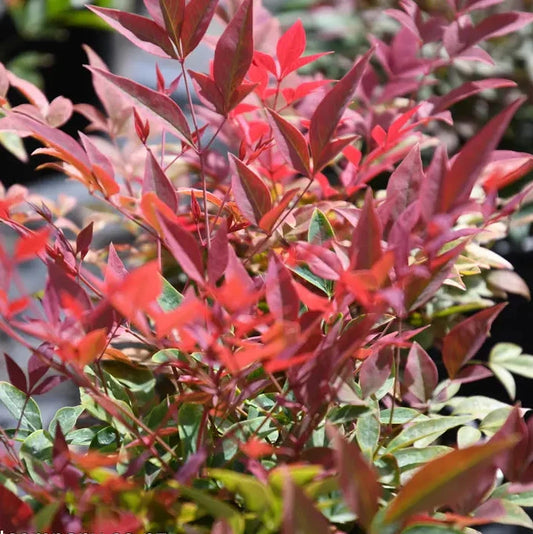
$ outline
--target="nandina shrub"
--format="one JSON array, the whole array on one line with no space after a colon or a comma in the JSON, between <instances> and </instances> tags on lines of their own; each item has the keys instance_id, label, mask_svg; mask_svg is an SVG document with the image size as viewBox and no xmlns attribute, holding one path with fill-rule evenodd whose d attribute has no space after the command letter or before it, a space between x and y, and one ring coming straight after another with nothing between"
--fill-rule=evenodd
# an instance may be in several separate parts
<instances>
[{"instance_id":1,"label":"nandina shrub","mask_svg":"<svg viewBox=\"0 0 533 534\"><path fill-rule=\"evenodd\" d=\"M176 78L168 81L157 70L155 90L111 73L91 49L86 52L102 110L60 98L50 103L38 89L3 69L0 73L1 133L12 144L29 135L41 141L48 166L85 185L100 203L89 206L81 223L69 217L71 201L47 202L16 186L2 193L1 221L20 236L12 249L1 245L0 328L30 353L26 372L6 353L9 382L0 382L0 400L16 419L12 428L1 429L0 524L6 531L244 533L308 532L427 533L474 532L474 526L494 522L533 526L522 507L533 503L533 419L524 420L526 410L480 396L460 397L460 384L495 374L514 398L514 373L531 376L532 358L510 343L496 344L487 362L473 359L502 308L505 292L529 293L510 265L490 249L530 190L503 200L498 192L533 168L533 155L496 149L521 102L509 80L485 79L461 85L442 97L421 98L435 71L454 68L457 61L490 61L479 43L529 24L533 14L505 13L483 18L484 0L450 1L447 17L422 15L414 2L403 2L394 15L402 24L390 43L376 42L339 81L299 76L298 69L318 58L305 55L306 37L300 21L283 32L257 1L145 0L149 17L93 7L104 20L143 50L175 60ZM449 159L444 141L431 134L435 120L454 125L448 107L486 89L507 90L509 104ZM67 379L79 387L81 404L61 408L45 428L35 398ZM25 294L18 266L35 257L45 264L47 275L41 291ZM210 73L188 71L189 56L203 40L215 46ZM88 118L88 129L75 140L59 129L74 111ZM122 227L129 242L105 244L106 228ZM219 38L205 37L214 16L224 25ZM171 97L181 85L189 99L182 108ZM13 90L29 100L11 109L8 101Z\"/></svg>"}]
</instances>

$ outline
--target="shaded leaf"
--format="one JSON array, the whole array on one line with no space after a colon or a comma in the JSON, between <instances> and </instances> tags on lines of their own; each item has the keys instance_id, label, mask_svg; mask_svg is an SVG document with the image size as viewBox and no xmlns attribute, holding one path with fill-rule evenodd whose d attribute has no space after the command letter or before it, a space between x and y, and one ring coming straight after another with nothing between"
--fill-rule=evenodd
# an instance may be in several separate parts
<instances>
[{"instance_id":1,"label":"shaded leaf","mask_svg":"<svg viewBox=\"0 0 533 534\"><path fill-rule=\"evenodd\" d=\"M281 261L275 253L270 256L265 282L266 290L266 299L271 312L277 319L284 320L296 321L299 313L299 301L297 292L293 284L291 275L289 270Z\"/></svg>"},{"instance_id":2,"label":"shaded leaf","mask_svg":"<svg viewBox=\"0 0 533 534\"><path fill-rule=\"evenodd\" d=\"M215 83L223 98L225 114L230 111L234 93L240 86L252 62L253 56L253 0L243 0L232 19L220 37L216 45L213 66L213 74Z\"/></svg>"},{"instance_id":3,"label":"shaded leaf","mask_svg":"<svg viewBox=\"0 0 533 534\"><path fill-rule=\"evenodd\" d=\"M311 152L313 159L315 171L318 162L322 160L322 154L328 143L332 140L337 126L346 108L350 102L361 80L373 51L371 50L357 60L351 69L326 95L316 108L311 118L309 133Z\"/></svg>"},{"instance_id":4,"label":"shaded leaf","mask_svg":"<svg viewBox=\"0 0 533 534\"><path fill-rule=\"evenodd\" d=\"M146 158L143 183L142 186L142 194L153 191L175 214L177 212L178 204L178 198L175 188L163 170L150 149L148 149Z\"/></svg>"},{"instance_id":5,"label":"shaded leaf","mask_svg":"<svg viewBox=\"0 0 533 534\"><path fill-rule=\"evenodd\" d=\"M464 320L457 325L444 337L442 353L444 365L450 377L454 378L462 367L466 363L475 355L482 345L489 333L492 323L506 305L504 302L483 310Z\"/></svg>"},{"instance_id":6,"label":"shaded leaf","mask_svg":"<svg viewBox=\"0 0 533 534\"><path fill-rule=\"evenodd\" d=\"M310 172L310 158L308 145L306 140L302 133L294 126L284 118L272 109L267 109L271 118L270 122L276 142L277 146L289 164L297 171L305 176L309 176Z\"/></svg>"},{"instance_id":7,"label":"shaded leaf","mask_svg":"<svg viewBox=\"0 0 533 534\"><path fill-rule=\"evenodd\" d=\"M438 382L438 373L436 365L424 349L419 344L414 342L408 354L404 371L403 380L403 384L406 390L410 392L423 402L428 401L432 396Z\"/></svg>"},{"instance_id":8,"label":"shaded leaf","mask_svg":"<svg viewBox=\"0 0 533 534\"><path fill-rule=\"evenodd\" d=\"M204 272L202 256L198 243L194 237L177 223L168 219L163 216L158 214L158 220L160 224L165 245L188 276L193 280L200 284L204 284Z\"/></svg>"},{"instance_id":9,"label":"shaded leaf","mask_svg":"<svg viewBox=\"0 0 533 534\"><path fill-rule=\"evenodd\" d=\"M334 445L337 468L339 475L341 490L345 501L350 510L357 516L359 523L367 530L378 510L382 489L378 481L378 475L373 465L369 464L356 445L347 441L337 430L330 428Z\"/></svg>"},{"instance_id":10,"label":"shaded leaf","mask_svg":"<svg viewBox=\"0 0 533 534\"><path fill-rule=\"evenodd\" d=\"M388 507L385 518L388 523L397 522L409 517L418 512L429 511L436 507L456 502L471 492L474 481L482 470L490 467L499 453L510 448L516 443L516 439L507 439L495 443L491 442L481 445L453 451L430 462L420 469L406 484L392 501Z\"/></svg>"},{"instance_id":11,"label":"shaded leaf","mask_svg":"<svg viewBox=\"0 0 533 534\"><path fill-rule=\"evenodd\" d=\"M237 205L245 217L250 221L257 225L261 219L272 207L272 203L270 193L267 187L259 176L240 160L232 155L231 160L235 167L236 171L232 176L232 189Z\"/></svg>"},{"instance_id":12,"label":"shaded leaf","mask_svg":"<svg viewBox=\"0 0 533 534\"><path fill-rule=\"evenodd\" d=\"M181 34L182 50L184 58L191 53L198 45L206 32L215 12L218 0L191 0L187 5L185 9L185 16L182 27Z\"/></svg>"},{"instance_id":13,"label":"shaded leaf","mask_svg":"<svg viewBox=\"0 0 533 534\"><path fill-rule=\"evenodd\" d=\"M16 420L20 420L22 428L28 429L32 431L38 430L42 428L41 416L39 408L35 401L10 383L1 381L0 384L0 401Z\"/></svg>"}]
</instances>

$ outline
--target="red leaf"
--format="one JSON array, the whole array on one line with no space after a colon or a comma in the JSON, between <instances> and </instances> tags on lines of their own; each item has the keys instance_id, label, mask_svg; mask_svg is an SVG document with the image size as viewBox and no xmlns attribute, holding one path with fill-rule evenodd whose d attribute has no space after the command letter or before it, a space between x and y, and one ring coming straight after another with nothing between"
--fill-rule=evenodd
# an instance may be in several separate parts
<instances>
[{"instance_id":1,"label":"red leaf","mask_svg":"<svg viewBox=\"0 0 533 534\"><path fill-rule=\"evenodd\" d=\"M306 47L306 37L304 28L300 18L279 38L276 51L278 60L281 68L281 72L278 78L282 79L293 70L293 66L303 53Z\"/></svg>"},{"instance_id":2,"label":"red leaf","mask_svg":"<svg viewBox=\"0 0 533 534\"><path fill-rule=\"evenodd\" d=\"M435 151L433 158L430 165L426 171L426 175L420 186L419 205L420 212L423 219L426 223L430 222L437 211L445 178L449 170L449 166L446 149L445 145L439 145Z\"/></svg>"},{"instance_id":3,"label":"red leaf","mask_svg":"<svg viewBox=\"0 0 533 534\"><path fill-rule=\"evenodd\" d=\"M204 282L204 271L202 257L200 249L196 240L191 234L176 223L159 214L157 216L160 225L165 245L188 276L202 286Z\"/></svg>"},{"instance_id":4,"label":"red leaf","mask_svg":"<svg viewBox=\"0 0 533 534\"><path fill-rule=\"evenodd\" d=\"M438 382L438 373L436 365L424 349L419 344L414 342L408 354L403 376L403 384L406 390L411 393L418 399L423 402L427 402L432 396L435 388Z\"/></svg>"},{"instance_id":5,"label":"red leaf","mask_svg":"<svg viewBox=\"0 0 533 534\"><path fill-rule=\"evenodd\" d=\"M26 377L24 373L20 367L8 354L4 353L5 362L9 380L11 384L24 393L28 394L28 390Z\"/></svg>"},{"instance_id":6,"label":"red leaf","mask_svg":"<svg viewBox=\"0 0 533 534\"><path fill-rule=\"evenodd\" d=\"M328 520L315 506L312 500L295 483L291 478L290 471L286 470L284 478L283 491L283 525L282 532L286 533L311 534L329 534L331 531Z\"/></svg>"},{"instance_id":7,"label":"red leaf","mask_svg":"<svg viewBox=\"0 0 533 534\"><path fill-rule=\"evenodd\" d=\"M350 135L335 139L332 141L326 144L319 158L313 161L313 172L317 173L327 165L359 136L357 135ZM318 173L314 176L318 179Z\"/></svg>"},{"instance_id":8,"label":"red leaf","mask_svg":"<svg viewBox=\"0 0 533 534\"><path fill-rule=\"evenodd\" d=\"M23 501L16 495L10 491L4 486L0 484L0 501L2 505L0 508L0 523L6 532L18 532L27 529L31 518L33 517L33 513L29 505Z\"/></svg>"},{"instance_id":9,"label":"red leaf","mask_svg":"<svg viewBox=\"0 0 533 534\"><path fill-rule=\"evenodd\" d=\"M176 54L169 40L169 36L165 30L155 22L145 17L115 9L92 6L87 6L94 12L116 30L141 49L151 54L162 57L172 57L176 58Z\"/></svg>"},{"instance_id":10,"label":"red leaf","mask_svg":"<svg viewBox=\"0 0 533 534\"><path fill-rule=\"evenodd\" d=\"M373 50L369 50L365 55L358 59L352 68L326 95L316 108L311 118L309 134L310 140L311 152L314 162L321 160L321 156L324 149L331 140L335 132L335 130L347 106L350 102L361 80Z\"/></svg>"},{"instance_id":11,"label":"red leaf","mask_svg":"<svg viewBox=\"0 0 533 534\"><path fill-rule=\"evenodd\" d=\"M200 96L213 105L216 111L222 115L225 115L225 107L223 97L220 91L212 78L204 74L188 70L189 74L199 87L198 92Z\"/></svg>"},{"instance_id":12,"label":"red leaf","mask_svg":"<svg viewBox=\"0 0 533 534\"><path fill-rule=\"evenodd\" d=\"M483 310L464 320L457 325L444 337L442 351L443 361L450 378L454 378L462 367L466 363L476 354L489 334L491 325L498 315L506 305L506 303L502 303Z\"/></svg>"},{"instance_id":13,"label":"red leaf","mask_svg":"<svg viewBox=\"0 0 533 534\"><path fill-rule=\"evenodd\" d=\"M56 387L63 382L67 380L66 376L53 375L55 376L50 376L46 378L38 385L34 388L32 388L32 395L39 395L44 394L52 390Z\"/></svg>"},{"instance_id":14,"label":"red leaf","mask_svg":"<svg viewBox=\"0 0 533 534\"><path fill-rule=\"evenodd\" d=\"M175 213L177 212L178 204L178 199L175 188L155 158L151 150L147 148L147 153L145 165L144 177L142 187L142 193L145 194L152 191Z\"/></svg>"},{"instance_id":15,"label":"red leaf","mask_svg":"<svg viewBox=\"0 0 533 534\"><path fill-rule=\"evenodd\" d=\"M36 384L46 373L50 368L50 366L38 356L35 351L31 356L28 361L28 371L29 385L31 391ZM40 353L47 352L47 345L42 345L38 348Z\"/></svg>"},{"instance_id":16,"label":"red leaf","mask_svg":"<svg viewBox=\"0 0 533 534\"><path fill-rule=\"evenodd\" d=\"M198 45L206 32L215 12L218 0L191 0L185 8L185 16L182 27L181 36L183 56L185 57L195 49Z\"/></svg>"},{"instance_id":17,"label":"red leaf","mask_svg":"<svg viewBox=\"0 0 533 534\"><path fill-rule=\"evenodd\" d=\"M340 485L344 500L349 509L357 516L357 521L363 526L366 531L370 529L370 525L379 508L379 502L382 492L381 485L378 481L378 474L373 466L368 463L359 449L353 442L349 442L333 427L329 427L329 433L332 437Z\"/></svg>"},{"instance_id":18,"label":"red leaf","mask_svg":"<svg viewBox=\"0 0 533 534\"><path fill-rule=\"evenodd\" d=\"M232 188L236 203L244 216L251 222L258 225L260 220L272 207L272 203L270 193L267 187L260 177L244 163L231 154L231 160L235 167L236 172L232 176Z\"/></svg>"},{"instance_id":19,"label":"red leaf","mask_svg":"<svg viewBox=\"0 0 533 534\"><path fill-rule=\"evenodd\" d=\"M494 151L490 162L484 169L479 181L486 191L491 191L498 190L511 184L525 175L533 169L533 157L531 154L508 151Z\"/></svg>"},{"instance_id":20,"label":"red leaf","mask_svg":"<svg viewBox=\"0 0 533 534\"><path fill-rule=\"evenodd\" d=\"M515 447L502 453L497 459L497 465L503 472L507 480L514 482L522 482L529 483L533 481L529 480L522 480L523 476L527 473L533 462L533 451L531 447L528 429L524 420L519 406L514 406L511 412L503 425L493 437L490 442L495 442L507 439L511 436L518 436L519 440Z\"/></svg>"},{"instance_id":21,"label":"red leaf","mask_svg":"<svg viewBox=\"0 0 533 534\"><path fill-rule=\"evenodd\" d=\"M168 37L172 40L178 51L180 46L180 37L185 14L185 0L159 0L159 3L165 26L168 33Z\"/></svg>"},{"instance_id":22,"label":"red leaf","mask_svg":"<svg viewBox=\"0 0 533 534\"><path fill-rule=\"evenodd\" d=\"M282 320L297 321L299 313L299 303L298 294L294 286L290 272L287 268L275 254L272 254L269 261L265 282L266 290L266 298L270 311L277 319Z\"/></svg>"},{"instance_id":23,"label":"red leaf","mask_svg":"<svg viewBox=\"0 0 533 534\"><path fill-rule=\"evenodd\" d=\"M158 262L155 260L145 264L128 274L122 279L114 278L110 279L107 288L107 296L114 307L125 317L129 320L133 320L138 312L145 311L154 303L161 293L162 285ZM90 333L95 336L99 336L99 334Z\"/></svg>"},{"instance_id":24,"label":"red leaf","mask_svg":"<svg viewBox=\"0 0 533 534\"><path fill-rule=\"evenodd\" d=\"M224 274L228 264L228 247L229 245L227 233L227 221L224 219L221 223L214 237L211 242L211 248L209 249L208 256L207 269L209 282L214 285L219 278Z\"/></svg>"},{"instance_id":25,"label":"red leaf","mask_svg":"<svg viewBox=\"0 0 533 534\"><path fill-rule=\"evenodd\" d=\"M445 176L440 198L439 209L441 213L446 213L455 207L468 201L473 187L482 169L486 165L491 154L504 134L511 119L520 105L524 102L524 98L519 98L486 124L479 133L470 139L453 161L451 167Z\"/></svg>"},{"instance_id":26,"label":"red leaf","mask_svg":"<svg viewBox=\"0 0 533 534\"><path fill-rule=\"evenodd\" d=\"M46 227L19 238L15 246L14 256L17 262L21 262L33 259L45 249L50 235L50 230Z\"/></svg>"},{"instance_id":27,"label":"red leaf","mask_svg":"<svg viewBox=\"0 0 533 534\"><path fill-rule=\"evenodd\" d=\"M223 110L226 115L232 108L231 103L233 95L242 82L252 62L253 56L253 0L243 0L234 16L219 39L215 51L213 66L214 80L222 95L224 106Z\"/></svg>"},{"instance_id":28,"label":"red leaf","mask_svg":"<svg viewBox=\"0 0 533 534\"><path fill-rule=\"evenodd\" d=\"M91 221L85 228L80 231L76 239L76 254L80 254L80 258L83 260L87 253L91 244L93 236L93 229L94 223Z\"/></svg>"},{"instance_id":29,"label":"red leaf","mask_svg":"<svg viewBox=\"0 0 533 534\"><path fill-rule=\"evenodd\" d=\"M270 232L291 201L298 192L298 189L291 189L285 193L277 205L273 207L268 211L264 214L259 222L259 227L265 231Z\"/></svg>"},{"instance_id":30,"label":"red leaf","mask_svg":"<svg viewBox=\"0 0 533 534\"><path fill-rule=\"evenodd\" d=\"M464 495L467 499L475 481L487 471L491 469L497 455L515 444L516 439L507 439L496 442L490 442L483 445L470 447L453 451L425 464L405 485L389 505L385 515L385 522L390 523L397 523L419 512L430 511L436 507L458 502Z\"/></svg>"},{"instance_id":31,"label":"red leaf","mask_svg":"<svg viewBox=\"0 0 533 534\"><path fill-rule=\"evenodd\" d=\"M366 193L363 207L361 211L359 220L354 230L352 238L351 255L351 267L355 269L369 269L380 259L382 254L381 243L382 231L380 222L375 208L372 190L369 188Z\"/></svg>"},{"instance_id":32,"label":"red leaf","mask_svg":"<svg viewBox=\"0 0 533 534\"><path fill-rule=\"evenodd\" d=\"M108 80L125 93L146 107L158 117L162 119L176 131L180 138L192 145L191 134L186 118L180 107L167 95L160 93L126 78L115 75L99 68L88 67L90 71Z\"/></svg>"},{"instance_id":33,"label":"red leaf","mask_svg":"<svg viewBox=\"0 0 533 534\"><path fill-rule=\"evenodd\" d=\"M271 118L270 122L273 131L277 146L287 161L295 170L304 175L309 177L310 171L310 156L307 141L301 132L289 122L273 110L267 109Z\"/></svg>"}]
</instances>

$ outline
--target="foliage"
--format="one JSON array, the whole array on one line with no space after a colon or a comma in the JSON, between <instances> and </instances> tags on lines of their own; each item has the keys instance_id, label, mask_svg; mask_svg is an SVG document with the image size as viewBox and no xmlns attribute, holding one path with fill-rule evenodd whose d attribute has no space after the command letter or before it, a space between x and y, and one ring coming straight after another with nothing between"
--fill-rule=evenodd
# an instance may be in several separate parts
<instances>
[{"instance_id":1,"label":"foliage","mask_svg":"<svg viewBox=\"0 0 533 534\"><path fill-rule=\"evenodd\" d=\"M486 397L460 397L460 386L494 373L514 396L514 373L531 377L530 358L513 344L497 344L487 363L474 359L511 291L528 296L526 285L490 247L529 191L502 200L500 190L532 169L530 154L497 150L497 145L523 99L513 94L513 82L496 78L464 83L443 96L422 97L436 70L454 69L457 62L487 60L480 42L527 26L533 15L516 11L480 19L486 0L450 1L450 16L422 14L411 1L393 14L403 25L389 44L375 41L339 81L298 75L298 70L321 55L305 56L306 34L300 21L283 32L258 1L144 0L149 17L93 6L93 11L143 50L176 60L176 79L166 81L157 70L155 90L111 73L92 49L86 52L102 110L61 99L49 102L37 88L0 69L1 132L38 139L51 167L80 182L98 199L81 223L68 217L72 201L44 202L17 185L1 193L0 219L19 236L12 250L1 245L0 329L30 352L26 371L6 354L9 382L0 382L0 401L14 417L13 427L1 429L0 499L0 522L5 530L120 532L253 533L299 532L436 533L474 532L473 527L494 521L533 527L522 507L532 505L533 461L533 419L524 420L524 410ZM449 107L487 89L509 89L509 105L483 127L449 160L444 141L431 132L435 120L454 125ZM80 388L80 405L61 408L46 426L35 398L67 378ZM47 275L41 291L26 295L19 280L19 267L35 257L45 264ZM202 41L215 45L210 73L188 71L188 57ZM77 140L59 130L75 111L90 123ZM119 225L126 231L128 243L106 242L106 229ZM184 110L170 97L181 83L189 98ZM205 35L214 16L224 25L216 40ZM28 103L9 107L11 91L22 92Z\"/></svg>"}]
</instances>

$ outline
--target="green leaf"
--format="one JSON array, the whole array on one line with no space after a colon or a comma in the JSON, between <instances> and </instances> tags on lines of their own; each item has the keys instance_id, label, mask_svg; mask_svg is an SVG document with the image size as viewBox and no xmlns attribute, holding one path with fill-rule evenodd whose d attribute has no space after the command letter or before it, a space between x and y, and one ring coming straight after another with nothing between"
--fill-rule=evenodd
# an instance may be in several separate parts
<instances>
[{"instance_id":1,"label":"green leaf","mask_svg":"<svg viewBox=\"0 0 533 534\"><path fill-rule=\"evenodd\" d=\"M400 434L390 441L385 452L393 452L399 449L407 447L419 440L430 437L435 439L448 430L467 423L473 419L471 416L450 416L444 417L433 418L416 423L409 427L403 430Z\"/></svg>"},{"instance_id":2,"label":"green leaf","mask_svg":"<svg viewBox=\"0 0 533 534\"><path fill-rule=\"evenodd\" d=\"M184 355L180 350L176 349L164 349L157 352L152 356L151 360L156 363L165 363L176 360L185 361L186 359Z\"/></svg>"},{"instance_id":3,"label":"green leaf","mask_svg":"<svg viewBox=\"0 0 533 534\"><path fill-rule=\"evenodd\" d=\"M505 515L496 517L495 522L503 524L514 525L521 526L533 530L533 521L518 503L507 500L501 500L500 502L505 510Z\"/></svg>"},{"instance_id":4,"label":"green leaf","mask_svg":"<svg viewBox=\"0 0 533 534\"><path fill-rule=\"evenodd\" d=\"M157 301L163 311L168 312L175 310L181 303L183 299L183 295L174 288L172 284L162 277L162 290L161 294L158 298Z\"/></svg>"},{"instance_id":5,"label":"green leaf","mask_svg":"<svg viewBox=\"0 0 533 534\"><path fill-rule=\"evenodd\" d=\"M41 414L37 403L31 398L11 384L3 381L0 384L0 401L17 421L20 420L20 424L21 428L28 429L32 431L38 430L42 428Z\"/></svg>"},{"instance_id":6,"label":"green leaf","mask_svg":"<svg viewBox=\"0 0 533 534\"><path fill-rule=\"evenodd\" d=\"M482 419L479 425L479 429L486 435L491 436L497 432L503 425L507 419L512 409L509 405L492 411Z\"/></svg>"},{"instance_id":7,"label":"green leaf","mask_svg":"<svg viewBox=\"0 0 533 534\"><path fill-rule=\"evenodd\" d=\"M458 429L457 439L458 447L463 448L473 445L479 442L482 437L481 431L477 428L470 426L464 426Z\"/></svg>"},{"instance_id":8,"label":"green leaf","mask_svg":"<svg viewBox=\"0 0 533 534\"><path fill-rule=\"evenodd\" d=\"M110 360L102 361L102 366L107 374L111 375L120 385L126 392L130 392L134 399L143 403L147 402L153 398L156 380L153 374L148 368L133 366L120 361ZM132 404L131 395L127 395L128 404Z\"/></svg>"},{"instance_id":9,"label":"green leaf","mask_svg":"<svg viewBox=\"0 0 533 534\"><path fill-rule=\"evenodd\" d=\"M491 496L493 498L499 498L513 503L523 507L533 507L533 490L523 492L519 493L509 493L509 488L511 485L511 483L507 483L500 486L495 489Z\"/></svg>"},{"instance_id":10,"label":"green leaf","mask_svg":"<svg viewBox=\"0 0 533 534\"><path fill-rule=\"evenodd\" d=\"M431 524L415 524L402 531L402 534L463 534L464 530L457 529L450 526Z\"/></svg>"},{"instance_id":11,"label":"green leaf","mask_svg":"<svg viewBox=\"0 0 533 534\"><path fill-rule=\"evenodd\" d=\"M16 157L21 161L27 161L27 154L23 143L19 135L18 136L15 132L3 131L0 134L0 144L8 151Z\"/></svg>"},{"instance_id":12,"label":"green leaf","mask_svg":"<svg viewBox=\"0 0 533 534\"><path fill-rule=\"evenodd\" d=\"M380 415L380 423L384 424L403 425L412 422L416 419L419 421L426 420L429 418L419 411L411 408L403 407L395 407L392 416L392 422L391 419L391 410L387 409L381 410Z\"/></svg>"},{"instance_id":13,"label":"green leaf","mask_svg":"<svg viewBox=\"0 0 533 534\"><path fill-rule=\"evenodd\" d=\"M43 430L38 430L29 435L23 442L20 449L20 457L25 463L29 473L34 481L39 482L41 478L37 473L35 466L42 462L50 462L52 455L53 443L49 435Z\"/></svg>"},{"instance_id":14,"label":"green leaf","mask_svg":"<svg viewBox=\"0 0 533 534\"><path fill-rule=\"evenodd\" d=\"M180 486L180 492L182 495L191 499L213 517L219 519L225 519L232 529L233 534L241 534L244 532L245 522L243 516L237 512L234 508L224 502L221 501L202 491L192 487Z\"/></svg>"},{"instance_id":15,"label":"green leaf","mask_svg":"<svg viewBox=\"0 0 533 534\"><path fill-rule=\"evenodd\" d=\"M54 416L49 425L48 430L51 436L55 436L57 422L61 427L63 434L66 436L74 427L78 418L84 410L82 406L76 406L72 407L64 407L59 409Z\"/></svg>"},{"instance_id":16,"label":"green leaf","mask_svg":"<svg viewBox=\"0 0 533 534\"><path fill-rule=\"evenodd\" d=\"M514 400L516 395L516 384L513 376L504 366L493 363L489 363L489 367L496 377L504 387L508 394L511 400Z\"/></svg>"},{"instance_id":17,"label":"green leaf","mask_svg":"<svg viewBox=\"0 0 533 534\"><path fill-rule=\"evenodd\" d=\"M204 407L196 404L184 404L179 408L178 415L178 427L180 439L182 443L182 452L185 458L186 457L196 452L198 435L204 411Z\"/></svg>"},{"instance_id":18,"label":"green leaf","mask_svg":"<svg viewBox=\"0 0 533 534\"><path fill-rule=\"evenodd\" d=\"M424 464L453 450L451 447L436 445L438 446L433 446L421 448L413 448L401 449L394 452L398 465L401 471L406 471Z\"/></svg>"},{"instance_id":19,"label":"green leaf","mask_svg":"<svg viewBox=\"0 0 533 534\"><path fill-rule=\"evenodd\" d=\"M321 245L335 238L334 231L326 215L322 211L317 208L315 208L312 215L308 231L307 240L310 243Z\"/></svg>"},{"instance_id":20,"label":"green leaf","mask_svg":"<svg viewBox=\"0 0 533 534\"><path fill-rule=\"evenodd\" d=\"M357 423L355 435L360 449L363 454L368 460L372 460L378 445L380 434L380 424L374 412L368 412L357 419Z\"/></svg>"},{"instance_id":21,"label":"green leaf","mask_svg":"<svg viewBox=\"0 0 533 534\"><path fill-rule=\"evenodd\" d=\"M469 397L457 397L454 399L450 400L448 404L453 408L454 415L468 415L472 416L472 419L478 419L480 420L484 418L491 412L500 408L508 407L508 405L502 402L492 398L483 396L473 396Z\"/></svg>"},{"instance_id":22,"label":"green leaf","mask_svg":"<svg viewBox=\"0 0 533 534\"><path fill-rule=\"evenodd\" d=\"M318 276L311 271L306 265L301 265L294 267L288 267L299 276L312 285L325 293L329 296L331 296L333 291L334 282L331 280L326 280Z\"/></svg>"},{"instance_id":23,"label":"green leaf","mask_svg":"<svg viewBox=\"0 0 533 534\"><path fill-rule=\"evenodd\" d=\"M275 508L276 502L274 495L270 487L258 481L255 477L232 471L223 469L208 469L207 475L217 480L227 489L233 493L237 493L243 498L247 510L261 514L271 515Z\"/></svg>"},{"instance_id":24,"label":"green leaf","mask_svg":"<svg viewBox=\"0 0 533 534\"><path fill-rule=\"evenodd\" d=\"M285 477L287 473L288 473L296 485L304 487L311 482L321 473L323 468L321 466L311 465L291 465L280 468L276 468L270 471L268 479L269 483L273 490L279 494L282 493Z\"/></svg>"}]
</instances>

